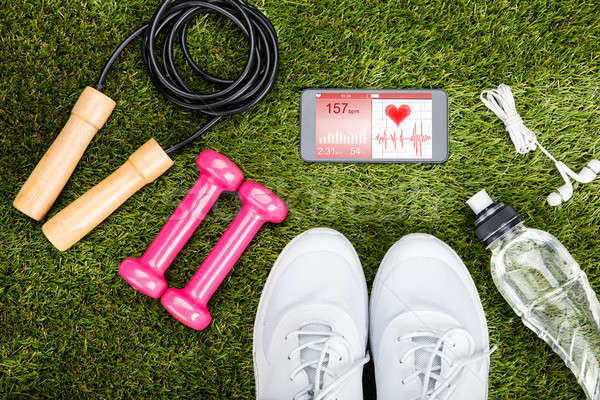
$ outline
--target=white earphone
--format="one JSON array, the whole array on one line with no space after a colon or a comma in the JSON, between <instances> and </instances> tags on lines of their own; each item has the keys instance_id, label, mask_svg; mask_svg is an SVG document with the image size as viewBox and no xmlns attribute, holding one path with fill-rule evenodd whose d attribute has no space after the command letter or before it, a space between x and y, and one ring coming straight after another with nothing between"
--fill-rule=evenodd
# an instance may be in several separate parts
<instances>
[{"instance_id":1,"label":"white earphone","mask_svg":"<svg viewBox=\"0 0 600 400\"><path fill-rule=\"evenodd\" d=\"M577 174L562 162L557 160L538 142L535 134L525 126L520 116L517 112L512 93L510 87L502 83L497 89L487 90L482 92L480 97L483 103L503 121L518 154L525 154L538 148L549 158L554 162L565 183L547 197L547 203L551 206L557 206L564 202L568 201L573 195L573 186L571 180L572 179L580 183L590 183L595 179L600 171L600 161L596 159L592 160Z\"/></svg>"},{"instance_id":2,"label":"white earphone","mask_svg":"<svg viewBox=\"0 0 600 400\"><path fill-rule=\"evenodd\" d=\"M559 187L556 191L547 196L547 203L552 206L557 206L564 202L568 201L572 197L573 191L573 186L570 178L581 183L590 183L595 179L600 171L600 161L596 159L593 159L577 174L563 163L558 160L555 164L565 182L565 184Z\"/></svg>"}]
</instances>

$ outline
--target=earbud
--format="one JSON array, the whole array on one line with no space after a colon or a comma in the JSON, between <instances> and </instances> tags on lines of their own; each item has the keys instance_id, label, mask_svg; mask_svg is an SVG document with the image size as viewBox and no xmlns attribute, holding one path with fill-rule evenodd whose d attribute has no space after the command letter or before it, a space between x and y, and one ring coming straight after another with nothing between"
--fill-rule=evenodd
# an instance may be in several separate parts
<instances>
[{"instance_id":1,"label":"earbud","mask_svg":"<svg viewBox=\"0 0 600 400\"><path fill-rule=\"evenodd\" d=\"M547 198L547 203L551 206L555 207L559 205L564 202L568 201L572 197L573 191L573 187L571 181L567 179L565 184L559 187L556 191L551 193Z\"/></svg>"},{"instance_id":2,"label":"earbud","mask_svg":"<svg viewBox=\"0 0 600 400\"><path fill-rule=\"evenodd\" d=\"M600 160L593 159L577 174L560 161L556 161L555 165L566 183L561 186L547 197L547 203L551 206L557 206L564 202L568 201L573 196L573 186L570 178L580 183L590 183L595 179L600 171Z\"/></svg>"},{"instance_id":3,"label":"earbud","mask_svg":"<svg viewBox=\"0 0 600 400\"><path fill-rule=\"evenodd\" d=\"M600 171L600 160L593 159L582 169L578 176L579 177L571 176L580 183L589 183L593 181L597 176Z\"/></svg>"}]
</instances>

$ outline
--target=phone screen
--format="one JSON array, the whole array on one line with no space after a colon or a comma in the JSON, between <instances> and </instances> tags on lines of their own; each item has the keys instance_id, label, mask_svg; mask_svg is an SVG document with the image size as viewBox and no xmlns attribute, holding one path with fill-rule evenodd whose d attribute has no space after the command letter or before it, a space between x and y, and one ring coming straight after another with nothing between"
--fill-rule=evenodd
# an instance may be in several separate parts
<instances>
[{"instance_id":1,"label":"phone screen","mask_svg":"<svg viewBox=\"0 0 600 400\"><path fill-rule=\"evenodd\" d=\"M432 93L404 93L382 92L364 93L348 92L344 93L318 92L315 95L316 114L315 155L317 159L395 159L415 159L429 160L433 158L432 111Z\"/></svg>"}]
</instances>

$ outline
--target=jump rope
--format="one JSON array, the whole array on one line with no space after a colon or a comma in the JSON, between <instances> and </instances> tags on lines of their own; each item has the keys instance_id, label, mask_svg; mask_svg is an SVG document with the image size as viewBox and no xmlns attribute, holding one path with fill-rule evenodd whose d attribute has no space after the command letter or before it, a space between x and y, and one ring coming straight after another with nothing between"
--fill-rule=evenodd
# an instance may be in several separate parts
<instances>
[{"instance_id":1,"label":"jump rope","mask_svg":"<svg viewBox=\"0 0 600 400\"><path fill-rule=\"evenodd\" d=\"M262 100L272 89L278 73L278 45L276 32L268 18L253 6L239 0L186 1L175 4L176 0L168 0L163 3L149 22L136 30L117 47L102 70L95 88L87 87L76 103L64 128L33 171L12 204L22 212L34 219L42 220L62 190L94 135L104 124L117 104L102 92L105 81L112 67L124 49L137 39L141 39L141 52L143 61L154 86L169 101L186 109L197 111L210 117L207 122L187 138L163 150L152 138L132 154L125 164L45 223L41 230L59 250L65 250L82 238L107 217L140 188L162 175L173 163L169 155L198 139L224 117L246 111ZM245 67L236 79L223 79L203 70L193 59L187 44L187 32L194 18L209 14L216 14L229 19L247 38L249 50ZM186 83L175 64L174 50L176 42L194 75L220 88L215 93L197 93Z\"/></svg>"}]
</instances>

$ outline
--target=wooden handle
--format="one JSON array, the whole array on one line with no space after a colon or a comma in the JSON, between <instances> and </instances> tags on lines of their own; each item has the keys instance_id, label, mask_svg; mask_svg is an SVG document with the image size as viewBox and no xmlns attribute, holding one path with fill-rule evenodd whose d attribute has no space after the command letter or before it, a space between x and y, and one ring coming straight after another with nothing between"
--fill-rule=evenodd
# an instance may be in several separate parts
<instances>
[{"instance_id":1,"label":"wooden handle","mask_svg":"<svg viewBox=\"0 0 600 400\"><path fill-rule=\"evenodd\" d=\"M113 100L94 88L86 87L74 106L69 119L58 136L37 165L15 198L13 206L23 213L36 220L41 220L46 214L64 187L92 138L104 124L112 112L116 104Z\"/></svg>"},{"instance_id":2,"label":"wooden handle","mask_svg":"<svg viewBox=\"0 0 600 400\"><path fill-rule=\"evenodd\" d=\"M165 172L174 163L154 139L150 139L130 156L128 160L118 169L45 223L42 227L43 232L52 244L61 251L65 251L82 238L112 213L134 193L147 184L153 181Z\"/></svg>"}]
</instances>

